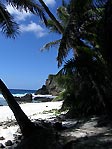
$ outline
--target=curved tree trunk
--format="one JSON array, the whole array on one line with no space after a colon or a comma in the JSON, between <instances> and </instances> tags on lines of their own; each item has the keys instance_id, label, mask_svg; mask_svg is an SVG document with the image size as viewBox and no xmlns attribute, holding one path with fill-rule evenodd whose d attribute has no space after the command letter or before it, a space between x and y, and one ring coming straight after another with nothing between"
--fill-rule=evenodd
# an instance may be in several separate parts
<instances>
[{"instance_id":1,"label":"curved tree trunk","mask_svg":"<svg viewBox=\"0 0 112 149\"><path fill-rule=\"evenodd\" d=\"M63 34L64 30L60 23L59 23L55 17L51 12L44 2L43 0L39 0L39 1L45 10L46 12L52 20L54 23L56 27L61 34Z\"/></svg>"},{"instance_id":2,"label":"curved tree trunk","mask_svg":"<svg viewBox=\"0 0 112 149\"><path fill-rule=\"evenodd\" d=\"M14 97L10 92L6 86L0 78L0 92L2 93L8 104L8 105L12 111L17 121L19 126L20 126L21 131L23 135L24 137L25 135L25 137L30 135L35 129L36 127L30 120L22 110L21 108L14 98Z\"/></svg>"}]
</instances>

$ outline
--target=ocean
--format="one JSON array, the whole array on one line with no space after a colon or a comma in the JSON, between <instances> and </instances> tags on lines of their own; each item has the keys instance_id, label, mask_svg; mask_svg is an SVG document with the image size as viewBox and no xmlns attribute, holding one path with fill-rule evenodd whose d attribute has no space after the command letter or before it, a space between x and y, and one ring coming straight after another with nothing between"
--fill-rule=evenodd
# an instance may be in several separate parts
<instances>
[{"instance_id":1,"label":"ocean","mask_svg":"<svg viewBox=\"0 0 112 149\"><path fill-rule=\"evenodd\" d=\"M32 90L18 89L9 89L10 91L13 95L14 96L20 97L25 95L26 94L33 94L37 91L36 90ZM6 106L7 104L5 100L2 95L1 93L0 96L0 105Z\"/></svg>"}]
</instances>

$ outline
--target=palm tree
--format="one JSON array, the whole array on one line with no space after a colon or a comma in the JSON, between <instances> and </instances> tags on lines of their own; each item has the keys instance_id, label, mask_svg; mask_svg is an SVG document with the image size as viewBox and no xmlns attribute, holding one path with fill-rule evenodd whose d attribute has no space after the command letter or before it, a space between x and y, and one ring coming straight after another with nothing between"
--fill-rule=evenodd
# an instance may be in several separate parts
<instances>
[{"instance_id":1,"label":"palm tree","mask_svg":"<svg viewBox=\"0 0 112 149\"><path fill-rule=\"evenodd\" d=\"M15 23L13 18L10 14L6 9L5 5L0 2L0 27L3 29L1 31L8 37L14 37L12 38L16 37L16 36L18 33L18 27L17 23Z\"/></svg>"},{"instance_id":2,"label":"palm tree","mask_svg":"<svg viewBox=\"0 0 112 149\"><path fill-rule=\"evenodd\" d=\"M102 19L104 15L104 9L109 10L108 14L111 19L111 9L108 9L112 6L108 3L110 2L109 0L106 4L106 8L105 5L104 1L99 1L95 3L91 0L86 0L82 2L81 0L71 0L69 9L68 22L66 22L64 26L63 24L64 32L60 32L56 26L53 20L48 21L48 26L52 32L53 31L63 34L63 38L46 44L43 48L43 49L47 48L48 49L54 45L60 44L60 48L59 46L57 61L58 59L58 65L60 66L68 54L68 53L71 48L76 51L75 52L75 57L74 61L69 62L67 66L68 66L68 70L70 66L74 66L72 69L78 70L74 72L80 74L80 75L84 80L84 78L88 78L96 92L98 99L101 103L103 108L105 104L105 106L107 111L108 111L109 115L111 115L111 106L110 108L111 102L110 103L111 96L110 91L112 88L111 80L109 84L109 81L111 78L110 71L108 71L108 67L104 64L106 64L105 59L106 54L103 54L101 50L101 44L104 42L108 48L108 49L111 53L110 47L107 45L111 45L111 38L109 38L111 34L111 32L105 32L108 30L107 24L111 26L111 22L106 24L106 31L104 32L106 36L102 35L104 39L102 43L101 38L102 32L99 36L98 30L102 30ZM107 43L104 37L107 37L108 33L108 41ZM102 73L102 77L98 75L100 74L99 69ZM109 52L107 57L112 57L110 56L112 55L109 56ZM64 16L61 13L61 17ZM111 27L109 27L110 31L111 31ZM58 15L59 13L61 11L58 11ZM109 8L107 9L108 4ZM104 50L106 49L105 47ZM75 65L74 63L75 60ZM72 62L73 64L70 63Z\"/></svg>"},{"instance_id":3,"label":"palm tree","mask_svg":"<svg viewBox=\"0 0 112 149\"><path fill-rule=\"evenodd\" d=\"M63 6L57 9L58 20L65 31L64 32L60 32L60 31L56 26L53 19L49 20L47 20L47 26L50 30L51 32L58 33L63 36L62 39L57 39L56 41L52 41L49 43L45 44L42 50L47 49L48 49L53 46L58 45L60 45L60 47L58 50L58 56L57 58L59 67L62 63L63 59L67 56L70 49L73 48L74 54L76 57L79 52L78 51L78 46L82 45L86 47L87 47L87 43L86 45L82 40L82 39L87 41L88 40L92 46L92 41L90 41L94 39L94 36L92 30L88 31L86 31L86 28L89 29L89 25L91 26L95 24L95 22L96 21L92 22L91 18L92 18L94 14L91 14L90 19L86 18L89 13L91 13L92 9L90 6L92 3L92 1L88 0L82 3L81 1L74 1L70 0L70 4L66 4L63 0ZM82 7L80 11L78 10L79 8L78 6ZM74 43L75 45L72 44ZM75 6L75 10L74 8ZM80 13L80 17L79 15ZM93 22L94 24L92 24Z\"/></svg>"},{"instance_id":4,"label":"palm tree","mask_svg":"<svg viewBox=\"0 0 112 149\"><path fill-rule=\"evenodd\" d=\"M26 138L26 136L30 136L37 128L41 128L40 127L33 125L35 124L31 122L26 115L22 110L19 105L15 100L13 96L8 89L1 79L0 80L0 90L7 102L10 108L13 112L16 119L20 127L22 133ZM13 18L7 10L5 4L3 4L0 0L0 26L2 30L2 32L7 36L5 37L10 37L15 38L16 36L19 32L19 28L17 23L15 23ZM21 11L23 8L26 12L27 11L33 12L32 13L40 16L44 21L46 24L46 20L44 12L41 6L40 6L36 3L35 3L31 0L20 0L22 1L16 0L7 0L6 3Z\"/></svg>"},{"instance_id":5,"label":"palm tree","mask_svg":"<svg viewBox=\"0 0 112 149\"><path fill-rule=\"evenodd\" d=\"M79 60L76 61L75 59L76 55L76 51L75 50L73 46L73 48L75 54L71 60L67 61L63 68L61 70L58 74L58 82L64 85L65 90L64 97L62 98L66 99L64 101L64 105L69 103L69 107L74 106L73 102L74 102L75 93L76 89L76 75L80 72L75 70L77 70L76 62ZM64 2L64 5L58 8L57 11L58 19L61 24L66 31L66 29L67 25L70 18L70 5L66 5ZM51 42L46 44L41 50L48 49L53 46L58 45L58 47L61 41L62 43L61 39L57 39L59 40L53 41ZM51 30L49 31L55 32L60 34L60 33L56 27L53 21L54 20L48 20L48 24L47 27ZM58 62L63 61L63 56L66 57L68 53L69 49L68 49L63 52L60 49L58 52L58 56L60 56L58 60ZM79 51L82 48L83 48L84 51L84 48L87 50L85 51L89 51L89 47L88 50L87 49L87 48L81 40L80 43L75 41L78 49ZM73 27L77 24L72 24L71 29L73 29ZM64 43L63 45L67 44L63 42ZM80 46L83 45L84 47L82 47ZM62 36L64 34L63 32ZM70 37L65 37L68 38ZM79 62L82 63L84 62ZM69 94L69 98L68 96ZM86 103L85 104L86 106ZM80 112L81 114L81 111Z\"/></svg>"},{"instance_id":6,"label":"palm tree","mask_svg":"<svg viewBox=\"0 0 112 149\"><path fill-rule=\"evenodd\" d=\"M2 29L1 31L8 37L13 37L14 39L19 32L19 28L18 25L14 20L13 16L11 16L11 15L6 8L6 5L10 5L15 8L20 10L21 12L24 9L26 12L29 11L34 14L40 16L41 19L43 19L45 24L48 22L46 22L46 18L44 12L44 11L41 6L37 3L31 0L25 1L27 0L20 0L22 1L16 0L6 0L5 2L4 0L4 4L1 0L0 3L0 26Z\"/></svg>"},{"instance_id":7,"label":"palm tree","mask_svg":"<svg viewBox=\"0 0 112 149\"><path fill-rule=\"evenodd\" d=\"M55 17L51 12L44 2L43 0L39 0L39 1L45 10L47 14L48 14L51 19L52 21L53 19L53 21L55 25L55 26L61 34L65 31L64 30L63 27Z\"/></svg>"},{"instance_id":8,"label":"palm tree","mask_svg":"<svg viewBox=\"0 0 112 149\"><path fill-rule=\"evenodd\" d=\"M59 66L61 65L63 60L67 55L70 48L76 49L76 50L78 54L75 58L77 65L75 65L76 69L77 69L79 74L84 78L88 78L92 84L92 85L95 89L97 93L98 100L100 100L103 105L110 116L112 115L111 103L112 93L111 95L112 89L112 82L111 77L112 73L107 64L106 61L110 63L111 65L111 55L112 57L111 48L111 44L112 42L110 37L112 36L111 21L111 8L112 1L110 0L104 3L101 3L97 2L97 6L93 4L92 5L92 1L84 0L86 1L75 0L77 1L71 0L71 11L68 23L65 30L62 38L61 41L58 54L58 58ZM100 31L101 31L99 35L98 29L101 28ZM93 55L88 57L89 53ZM100 74L102 71L102 77ZM105 20L104 18L103 16L105 16ZM105 26L102 25L104 24Z\"/></svg>"},{"instance_id":9,"label":"palm tree","mask_svg":"<svg viewBox=\"0 0 112 149\"><path fill-rule=\"evenodd\" d=\"M64 30L66 26L70 15L68 11L69 8L68 7L67 9L68 5L64 6L66 5L63 5L58 8L57 9L57 18L58 21L59 23L60 21L61 27L62 25ZM47 28L51 31L49 32L55 33L61 35L63 35L63 33L59 31L54 22L52 19L48 19L47 22ZM61 38L54 41L52 41L44 45L41 49L43 51L47 49L48 50L54 46L58 46L57 47L58 50L61 40L61 39Z\"/></svg>"},{"instance_id":10,"label":"palm tree","mask_svg":"<svg viewBox=\"0 0 112 149\"><path fill-rule=\"evenodd\" d=\"M17 121L19 126L20 126L21 131L24 137L27 137L36 130L37 126L36 128L35 125L30 121L26 115L22 110L19 105L16 101L15 99L6 86L0 78L0 92L2 93L8 104L8 105L14 114L15 117Z\"/></svg>"},{"instance_id":11,"label":"palm tree","mask_svg":"<svg viewBox=\"0 0 112 149\"><path fill-rule=\"evenodd\" d=\"M13 112L17 121L19 125L23 135L25 136L29 136L30 134L34 132L34 131L37 127L40 128L39 126L35 127L36 126L32 123L21 109L19 105L15 100L13 96L10 92L6 86L3 82L4 81L0 80L0 90L7 102L9 106ZM15 38L18 33L19 33L19 29L18 24L14 22L14 19L7 10L5 4L3 4L0 0L0 26L1 24L2 31L7 37L11 37ZM34 14L39 15L41 19L43 19L45 24L46 24L46 20L43 8L40 6L35 2L31 0L20 0L22 1L16 0L8 0L4 2L5 3L10 5L15 8L20 10L21 12L23 8L26 12L28 11L32 12ZM49 15L54 21L56 26L61 33L63 30L62 26L60 24L55 18L43 1L40 1L43 7L44 5L45 9Z\"/></svg>"},{"instance_id":12,"label":"palm tree","mask_svg":"<svg viewBox=\"0 0 112 149\"><path fill-rule=\"evenodd\" d=\"M64 58L66 58L66 57L68 53L71 48L77 52L74 53L78 53L74 56L78 56L79 53L78 48L78 47L82 46L87 47L87 43L86 45L82 40L88 40L89 37L89 42L91 42L90 38L91 39L95 37L94 36L91 30L90 32L88 27L86 31L86 27L93 24L91 23L93 23L91 19L92 19L93 15L88 16L89 14L90 12L91 14L92 9L91 5L93 5L93 4L92 0L86 0L82 2L83 1L78 0L74 1L75 0L71 0L70 3L70 16L65 30L62 38L61 41L58 54L57 61L58 59L58 63L59 67L61 65ZM88 19L90 20L87 20Z\"/></svg>"}]
</instances>

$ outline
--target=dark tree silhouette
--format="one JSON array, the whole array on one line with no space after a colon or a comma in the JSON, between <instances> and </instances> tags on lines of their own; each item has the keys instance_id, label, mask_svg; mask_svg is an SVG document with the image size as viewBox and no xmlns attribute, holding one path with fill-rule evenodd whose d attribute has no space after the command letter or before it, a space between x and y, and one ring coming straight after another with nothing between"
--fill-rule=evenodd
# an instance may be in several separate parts
<instances>
[{"instance_id":1,"label":"dark tree silhouette","mask_svg":"<svg viewBox=\"0 0 112 149\"><path fill-rule=\"evenodd\" d=\"M28 118L19 105L16 101L14 97L10 92L8 88L6 86L0 78L0 91L6 100L8 104L8 105L12 111L17 121L19 126L20 126L21 131L23 135L23 136L27 137L31 135L37 128L41 128L40 127L36 125L35 127L34 123L31 122L29 118L28 120Z\"/></svg>"}]
</instances>

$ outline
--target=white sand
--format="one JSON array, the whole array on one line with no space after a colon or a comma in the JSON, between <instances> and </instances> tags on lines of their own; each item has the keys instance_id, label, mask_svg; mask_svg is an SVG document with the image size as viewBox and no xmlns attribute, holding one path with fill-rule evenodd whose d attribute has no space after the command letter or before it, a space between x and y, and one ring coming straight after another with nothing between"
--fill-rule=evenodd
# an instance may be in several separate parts
<instances>
[{"instance_id":1,"label":"white sand","mask_svg":"<svg viewBox=\"0 0 112 149\"><path fill-rule=\"evenodd\" d=\"M38 114L41 114L41 118L43 118L43 116L42 112L44 111L48 111L54 109L60 109L62 104L62 101L58 101L60 102L50 102L34 103L30 103L22 104L20 105L22 109L26 114L28 116L32 116L37 115L37 119L38 118ZM6 121L10 119L14 119L14 116L12 112L8 106L1 106L0 109L0 122Z\"/></svg>"},{"instance_id":2,"label":"white sand","mask_svg":"<svg viewBox=\"0 0 112 149\"><path fill-rule=\"evenodd\" d=\"M22 109L29 118L34 119L47 119L51 117L56 116L54 114L50 112L51 113L47 112L49 113L45 112L44 114L44 111L49 111L53 109L60 109L62 105L62 101L58 101L60 102L51 102L35 103L30 103L22 104L20 105ZM6 142L8 140L13 140L13 134L17 131L18 127L19 126L13 126L5 128L7 127L5 126L0 126L0 137L4 136L5 140L0 140L0 144L1 143L5 144L3 143ZM15 119L13 114L9 107L7 106L1 106L0 109L0 123L5 121L9 121Z\"/></svg>"}]
</instances>

